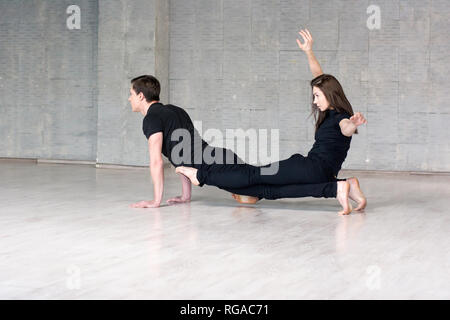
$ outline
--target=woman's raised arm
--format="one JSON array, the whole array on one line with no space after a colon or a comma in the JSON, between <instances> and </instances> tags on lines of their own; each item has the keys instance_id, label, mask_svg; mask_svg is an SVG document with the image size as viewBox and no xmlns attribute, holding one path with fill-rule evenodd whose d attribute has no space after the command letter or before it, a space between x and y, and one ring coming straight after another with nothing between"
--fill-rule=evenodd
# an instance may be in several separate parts
<instances>
[{"instance_id":1,"label":"woman's raised arm","mask_svg":"<svg viewBox=\"0 0 450 320\"><path fill-rule=\"evenodd\" d=\"M315 56L312 50L313 39L310 33L306 28L305 30L301 30L299 33L304 41L303 45L300 40L296 39L297 42L299 47L305 52L308 58L309 66L312 74L314 78L322 74L323 74L323 72L320 65Z\"/></svg>"}]
</instances>

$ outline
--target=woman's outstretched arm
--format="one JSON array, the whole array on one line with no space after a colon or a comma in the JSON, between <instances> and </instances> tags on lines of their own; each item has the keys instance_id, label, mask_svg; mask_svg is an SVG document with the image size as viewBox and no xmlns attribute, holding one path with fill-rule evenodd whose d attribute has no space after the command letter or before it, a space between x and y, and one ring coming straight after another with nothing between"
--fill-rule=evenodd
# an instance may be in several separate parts
<instances>
[{"instance_id":1,"label":"woman's outstretched arm","mask_svg":"<svg viewBox=\"0 0 450 320\"><path fill-rule=\"evenodd\" d=\"M363 124L367 124L367 121L361 112L357 112L349 119L344 119L339 122L339 125L341 129L342 134L348 137L352 136L356 130L358 126L362 125Z\"/></svg>"},{"instance_id":2,"label":"woman's outstretched arm","mask_svg":"<svg viewBox=\"0 0 450 320\"><path fill-rule=\"evenodd\" d=\"M305 30L301 30L299 33L304 41L303 45L300 40L296 39L299 47L305 52L307 56L310 69L314 78L324 73L312 50L313 39L310 33L306 28Z\"/></svg>"}]
</instances>

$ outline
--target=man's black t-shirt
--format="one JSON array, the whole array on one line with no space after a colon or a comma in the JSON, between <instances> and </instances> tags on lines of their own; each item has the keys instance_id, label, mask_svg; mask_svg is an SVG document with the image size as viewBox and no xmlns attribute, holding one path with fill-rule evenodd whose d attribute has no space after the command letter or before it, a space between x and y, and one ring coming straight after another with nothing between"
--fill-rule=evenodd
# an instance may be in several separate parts
<instances>
[{"instance_id":1,"label":"man's black t-shirt","mask_svg":"<svg viewBox=\"0 0 450 320\"><path fill-rule=\"evenodd\" d=\"M146 115L143 120L143 132L147 139L153 134L159 132L163 132L162 152L174 166L186 165L187 166L199 166L205 163L209 164L214 163L232 163L243 162L234 153L226 149L210 146L203 140L198 132L194 127L192 120L185 110L177 106L171 105L164 105L158 102L151 105Z\"/></svg>"},{"instance_id":2,"label":"man's black t-shirt","mask_svg":"<svg viewBox=\"0 0 450 320\"><path fill-rule=\"evenodd\" d=\"M143 132L147 139L153 134L159 132L163 132L162 154L166 156L173 165L177 166L183 164L187 164L194 163L194 152L195 146L200 146L200 152L204 149L207 144L203 141L195 128L191 119L184 109L170 104L164 105L158 102L151 105L146 115L143 120ZM173 148L176 148L175 152L172 155Z\"/></svg>"},{"instance_id":3,"label":"man's black t-shirt","mask_svg":"<svg viewBox=\"0 0 450 320\"><path fill-rule=\"evenodd\" d=\"M319 127L315 134L315 142L312 148L308 153L308 157L320 159L330 169L332 174L336 176L341 168L350 147L351 137L344 136L341 131L339 124L339 122L345 118L349 119L351 116L345 112L340 113L335 110L330 109L326 111L326 115L324 120Z\"/></svg>"}]
</instances>

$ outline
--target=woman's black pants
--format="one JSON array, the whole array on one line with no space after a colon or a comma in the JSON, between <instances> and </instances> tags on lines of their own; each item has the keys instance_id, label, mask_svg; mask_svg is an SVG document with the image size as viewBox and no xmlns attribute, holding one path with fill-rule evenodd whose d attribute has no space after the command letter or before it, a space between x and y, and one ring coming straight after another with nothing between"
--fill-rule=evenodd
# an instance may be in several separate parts
<instances>
[{"instance_id":1,"label":"woman's black pants","mask_svg":"<svg viewBox=\"0 0 450 320\"><path fill-rule=\"evenodd\" d=\"M236 194L245 195L268 199L310 197L336 197L337 191L337 181L346 179L338 179L331 173L326 165L319 159L309 157L305 157L300 154L294 154L290 158L260 167L247 164L234 163L232 164L203 164L197 167L197 178L201 186L205 184L218 187L225 190Z\"/></svg>"}]
</instances>

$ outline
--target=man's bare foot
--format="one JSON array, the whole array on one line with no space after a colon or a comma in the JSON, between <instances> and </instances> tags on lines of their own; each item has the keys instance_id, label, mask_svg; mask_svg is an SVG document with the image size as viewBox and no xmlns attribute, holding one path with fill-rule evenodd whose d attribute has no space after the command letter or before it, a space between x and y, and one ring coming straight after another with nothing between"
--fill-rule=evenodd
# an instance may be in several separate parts
<instances>
[{"instance_id":1,"label":"man's bare foot","mask_svg":"<svg viewBox=\"0 0 450 320\"><path fill-rule=\"evenodd\" d=\"M255 197L242 195L232 194L232 197L238 202L244 204L254 204L260 200L259 198Z\"/></svg>"},{"instance_id":2,"label":"man's bare foot","mask_svg":"<svg viewBox=\"0 0 450 320\"><path fill-rule=\"evenodd\" d=\"M355 209L356 211L360 211L364 210L367 204L367 202L366 198L360 188L359 182L357 178L356 177L352 177L347 179L348 183L349 181L350 187L349 198L354 201L358 203L357 209L356 207Z\"/></svg>"},{"instance_id":3,"label":"man's bare foot","mask_svg":"<svg viewBox=\"0 0 450 320\"><path fill-rule=\"evenodd\" d=\"M336 197L339 202L342 206L344 209L338 212L341 215L349 215L352 210L352 206L349 200L350 185L349 182L345 181L338 181L337 184L337 195Z\"/></svg>"},{"instance_id":4,"label":"man's bare foot","mask_svg":"<svg viewBox=\"0 0 450 320\"><path fill-rule=\"evenodd\" d=\"M193 184L197 186L200 184L198 180L197 179L197 169L189 167L180 166L175 169L176 173L178 173L182 174L188 178L191 182Z\"/></svg>"}]
</instances>

